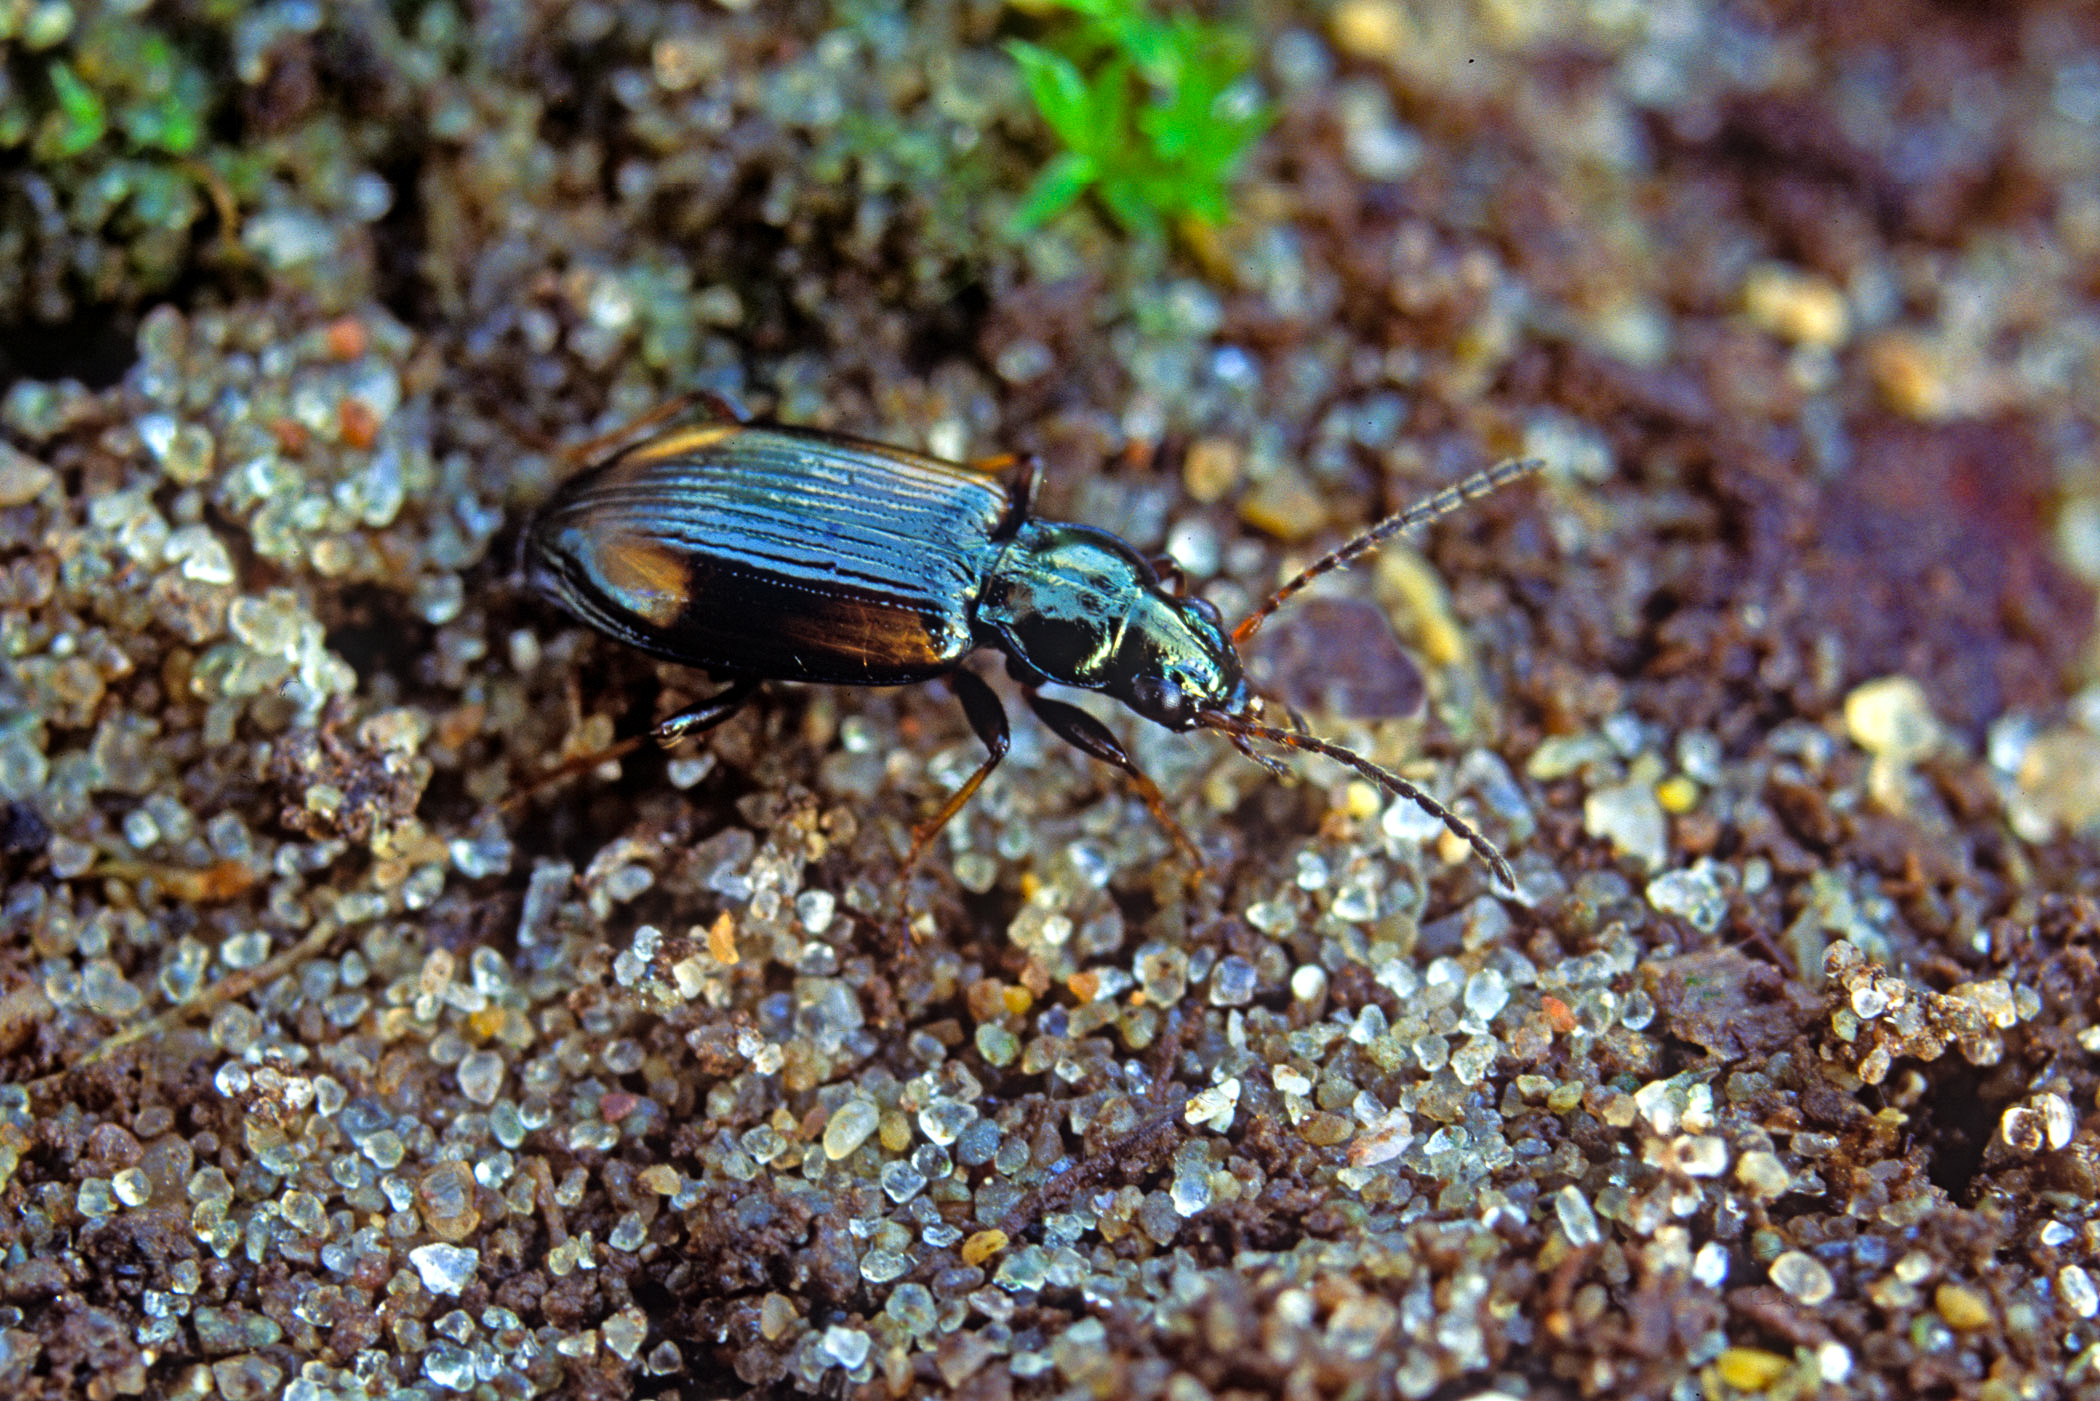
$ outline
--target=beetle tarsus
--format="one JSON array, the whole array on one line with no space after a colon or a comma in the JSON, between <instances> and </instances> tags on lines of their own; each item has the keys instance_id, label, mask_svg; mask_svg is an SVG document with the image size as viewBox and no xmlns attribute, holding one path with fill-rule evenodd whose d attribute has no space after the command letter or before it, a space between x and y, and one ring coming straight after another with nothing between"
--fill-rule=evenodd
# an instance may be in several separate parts
<instances>
[{"instance_id":1,"label":"beetle tarsus","mask_svg":"<svg viewBox=\"0 0 2100 1401\"><path fill-rule=\"evenodd\" d=\"M1228 738L1237 751L1278 779L1287 780L1292 777L1289 769L1279 760L1256 749L1244 735L1234 732L1228 732Z\"/></svg>"}]
</instances>

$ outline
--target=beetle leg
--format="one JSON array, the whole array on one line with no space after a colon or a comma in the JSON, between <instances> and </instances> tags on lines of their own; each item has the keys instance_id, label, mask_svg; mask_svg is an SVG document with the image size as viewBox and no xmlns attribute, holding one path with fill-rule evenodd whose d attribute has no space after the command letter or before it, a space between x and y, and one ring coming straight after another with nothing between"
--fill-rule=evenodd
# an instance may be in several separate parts
<instances>
[{"instance_id":1,"label":"beetle leg","mask_svg":"<svg viewBox=\"0 0 2100 1401\"><path fill-rule=\"evenodd\" d=\"M561 454L564 460L573 465L587 464L603 456L613 448L645 432L697 408L705 410L708 419L725 421L741 425L750 422L749 414L722 393L706 389L693 389L673 396L664 402L616 427L582 442L563 447Z\"/></svg>"},{"instance_id":2,"label":"beetle leg","mask_svg":"<svg viewBox=\"0 0 2100 1401\"><path fill-rule=\"evenodd\" d=\"M1204 865L1200 851L1169 811L1163 793L1133 762L1111 732L1091 714L1074 706L1045 698L1030 687L1025 693L1031 707L1044 724L1065 741L1100 760L1121 769L1130 778L1148 809L1199 871Z\"/></svg>"},{"instance_id":3,"label":"beetle leg","mask_svg":"<svg viewBox=\"0 0 2100 1401\"><path fill-rule=\"evenodd\" d=\"M660 747L669 748L687 736L715 728L733 716L758 691L760 680L753 678L741 678L732 682L720 692L657 723L650 732Z\"/></svg>"},{"instance_id":4,"label":"beetle leg","mask_svg":"<svg viewBox=\"0 0 2100 1401\"><path fill-rule=\"evenodd\" d=\"M988 475L998 475L1007 477L1009 509L993 532L993 539L1003 539L1012 535L1031 515L1035 496L1041 473L1040 459L1034 454L1005 453L974 460L968 465L972 470Z\"/></svg>"},{"instance_id":5,"label":"beetle leg","mask_svg":"<svg viewBox=\"0 0 2100 1401\"><path fill-rule=\"evenodd\" d=\"M742 425L751 423L752 415L741 403L722 392L704 388L688 391L688 399L696 402L707 409L711 417Z\"/></svg>"},{"instance_id":6,"label":"beetle leg","mask_svg":"<svg viewBox=\"0 0 2100 1401\"><path fill-rule=\"evenodd\" d=\"M615 427L581 442L563 446L561 457L572 466L588 464L603 456L613 448L671 419L693 407L698 398L696 392L677 395L649 410Z\"/></svg>"},{"instance_id":7,"label":"beetle leg","mask_svg":"<svg viewBox=\"0 0 2100 1401\"><path fill-rule=\"evenodd\" d=\"M1149 561L1150 566L1161 581L1176 598L1185 597L1188 591L1186 575L1177 561L1170 555L1159 555Z\"/></svg>"},{"instance_id":8,"label":"beetle leg","mask_svg":"<svg viewBox=\"0 0 2100 1401\"><path fill-rule=\"evenodd\" d=\"M554 783L594 769L608 762L626 757L650 739L667 749L688 735L704 732L726 721L751 698L761 683L756 679L739 679L712 697L659 722L644 734L634 735L597 750L562 761L504 801L503 808L513 809Z\"/></svg>"},{"instance_id":9,"label":"beetle leg","mask_svg":"<svg viewBox=\"0 0 2100 1401\"><path fill-rule=\"evenodd\" d=\"M986 682L968 670L956 670L947 678L972 728L989 753L985 761L945 802L932 819L914 829L914 839L901 872L908 873L949 820L961 809L1010 750L1010 731L1007 717L998 696Z\"/></svg>"},{"instance_id":10,"label":"beetle leg","mask_svg":"<svg viewBox=\"0 0 2100 1401\"><path fill-rule=\"evenodd\" d=\"M504 800L501 806L504 811L513 811L547 788L558 782L593 770L606 763L623 758L640 747L647 736L634 735L594 751L566 759L531 780L522 788Z\"/></svg>"}]
</instances>

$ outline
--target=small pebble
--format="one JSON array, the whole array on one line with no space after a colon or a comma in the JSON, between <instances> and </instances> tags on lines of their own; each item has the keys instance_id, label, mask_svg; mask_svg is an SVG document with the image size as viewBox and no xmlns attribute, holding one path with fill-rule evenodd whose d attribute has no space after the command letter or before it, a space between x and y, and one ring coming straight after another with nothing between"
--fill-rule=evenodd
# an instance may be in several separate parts
<instances>
[{"instance_id":1,"label":"small pebble","mask_svg":"<svg viewBox=\"0 0 2100 1401\"><path fill-rule=\"evenodd\" d=\"M1328 505L1310 481L1295 471L1281 470L1264 480L1238 499L1238 515L1245 524L1283 542L1290 543L1308 539L1325 528L1328 520Z\"/></svg>"},{"instance_id":2,"label":"small pebble","mask_svg":"<svg viewBox=\"0 0 2100 1401\"><path fill-rule=\"evenodd\" d=\"M1995 1315L1987 1298L1976 1290L1950 1282L1939 1285L1935 1291L1934 1300L1936 1309L1949 1326L1960 1332L1975 1332L1991 1327L1995 1320Z\"/></svg>"},{"instance_id":3,"label":"small pebble","mask_svg":"<svg viewBox=\"0 0 2100 1401\"><path fill-rule=\"evenodd\" d=\"M1848 732L1860 747L1877 756L1899 764L1911 763L1932 752L1940 742L1941 729L1922 688L1913 678L1898 675L1867 682L1848 694L1844 703L1844 716Z\"/></svg>"},{"instance_id":4,"label":"small pebble","mask_svg":"<svg viewBox=\"0 0 2100 1401\"><path fill-rule=\"evenodd\" d=\"M427 1290L438 1295L457 1295L463 1291L478 1269L480 1255L478 1250L447 1244L430 1244L409 1251L409 1259Z\"/></svg>"},{"instance_id":5,"label":"small pebble","mask_svg":"<svg viewBox=\"0 0 2100 1401\"><path fill-rule=\"evenodd\" d=\"M1753 269L1744 283L1742 296L1746 313L1757 326L1795 344L1832 350L1844 342L1850 332L1850 316L1843 293L1826 279L1778 264L1763 264Z\"/></svg>"},{"instance_id":6,"label":"small pebble","mask_svg":"<svg viewBox=\"0 0 2100 1401\"><path fill-rule=\"evenodd\" d=\"M2008 814L2016 831L2031 841L2048 841L2061 832L2084 834L2100 830L2100 736L2077 726L2064 726L2040 733L2027 745L2018 766Z\"/></svg>"},{"instance_id":7,"label":"small pebble","mask_svg":"<svg viewBox=\"0 0 2100 1401\"><path fill-rule=\"evenodd\" d=\"M1784 1374L1790 1364L1789 1358L1766 1350L1747 1347L1728 1347L1713 1360L1716 1374L1728 1386L1740 1391L1763 1391Z\"/></svg>"},{"instance_id":8,"label":"small pebble","mask_svg":"<svg viewBox=\"0 0 2100 1401\"><path fill-rule=\"evenodd\" d=\"M823 1151L830 1160L839 1161L853 1154L875 1132L880 1122L880 1111L871 1101L856 1098L849 1100L838 1108L827 1121L822 1140Z\"/></svg>"},{"instance_id":9,"label":"small pebble","mask_svg":"<svg viewBox=\"0 0 2100 1401\"><path fill-rule=\"evenodd\" d=\"M1596 1217L1589 1201L1578 1188L1571 1184L1560 1189L1553 1198L1553 1205L1564 1235L1571 1246L1581 1247L1596 1245L1603 1239Z\"/></svg>"},{"instance_id":10,"label":"small pebble","mask_svg":"<svg viewBox=\"0 0 2100 1401\"><path fill-rule=\"evenodd\" d=\"M975 1233L965 1240L960 1250L960 1257L966 1265L977 1266L982 1265L1005 1249L1008 1242L1007 1233L997 1229L986 1229Z\"/></svg>"},{"instance_id":11,"label":"small pebble","mask_svg":"<svg viewBox=\"0 0 2100 1401\"><path fill-rule=\"evenodd\" d=\"M1866 368L1883 402L1896 413L1919 422L1936 422L1948 416L1953 409L1954 395L1946 364L1936 351L1914 334L1892 331L1875 337L1866 348Z\"/></svg>"},{"instance_id":12,"label":"small pebble","mask_svg":"<svg viewBox=\"0 0 2100 1401\"><path fill-rule=\"evenodd\" d=\"M1334 11L1330 21L1330 29L1337 47L1351 56L1374 61L1395 60L1416 37L1415 25L1404 7L1393 0L1346 0Z\"/></svg>"},{"instance_id":13,"label":"small pebble","mask_svg":"<svg viewBox=\"0 0 2100 1401\"><path fill-rule=\"evenodd\" d=\"M1199 502L1208 503L1224 499L1237 485L1241 471L1240 452L1237 444L1228 439L1204 438L1191 444L1183 461L1183 483L1191 498Z\"/></svg>"},{"instance_id":14,"label":"small pebble","mask_svg":"<svg viewBox=\"0 0 2100 1401\"><path fill-rule=\"evenodd\" d=\"M1608 841L1616 852L1632 858L1651 871L1664 866L1668 856L1668 822L1650 784L1631 782L1597 790L1587 797L1584 805L1584 829L1592 836Z\"/></svg>"},{"instance_id":15,"label":"small pebble","mask_svg":"<svg viewBox=\"0 0 2100 1401\"><path fill-rule=\"evenodd\" d=\"M1754 1150L1744 1154L1737 1162L1735 1173L1737 1180L1756 1196L1766 1200L1771 1200L1785 1194L1791 1184L1791 1176L1781 1160L1771 1152Z\"/></svg>"},{"instance_id":16,"label":"small pebble","mask_svg":"<svg viewBox=\"0 0 2100 1401\"><path fill-rule=\"evenodd\" d=\"M0 443L0 508L10 508L25 505L33 501L58 480L51 469L12 446Z\"/></svg>"},{"instance_id":17,"label":"small pebble","mask_svg":"<svg viewBox=\"0 0 2100 1401\"><path fill-rule=\"evenodd\" d=\"M1835 1290L1835 1283L1828 1269L1813 1257L1797 1250L1788 1250L1776 1257L1769 1268L1769 1277L1774 1285L1801 1304L1812 1307L1828 1302Z\"/></svg>"}]
</instances>

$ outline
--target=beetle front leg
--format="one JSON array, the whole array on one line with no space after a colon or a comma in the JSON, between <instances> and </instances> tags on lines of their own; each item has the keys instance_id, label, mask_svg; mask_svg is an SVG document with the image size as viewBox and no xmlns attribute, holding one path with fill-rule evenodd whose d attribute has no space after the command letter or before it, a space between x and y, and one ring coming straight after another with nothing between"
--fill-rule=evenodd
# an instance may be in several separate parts
<instances>
[{"instance_id":1,"label":"beetle front leg","mask_svg":"<svg viewBox=\"0 0 2100 1401\"><path fill-rule=\"evenodd\" d=\"M974 794L995 767L1006 757L1010 747L1010 728L1003 706L990 686L972 672L958 669L947 677L975 734L989 751L987 759L947 800L928 822L914 829L914 840L899 876L910 872L935 837Z\"/></svg>"},{"instance_id":2,"label":"beetle front leg","mask_svg":"<svg viewBox=\"0 0 2100 1401\"><path fill-rule=\"evenodd\" d=\"M746 704L759 688L760 681L753 678L742 678L732 682L721 692L658 722L650 733L660 747L669 748L687 736L705 732L724 723Z\"/></svg>"},{"instance_id":3,"label":"beetle front leg","mask_svg":"<svg viewBox=\"0 0 2100 1401\"><path fill-rule=\"evenodd\" d=\"M1096 758L1119 768L1131 779L1145 805L1199 872L1205 867L1201 852L1169 811L1163 794L1129 757L1110 731L1092 715L1077 707L1042 697L1031 687L1025 692L1030 706L1045 725L1065 741Z\"/></svg>"}]
</instances>

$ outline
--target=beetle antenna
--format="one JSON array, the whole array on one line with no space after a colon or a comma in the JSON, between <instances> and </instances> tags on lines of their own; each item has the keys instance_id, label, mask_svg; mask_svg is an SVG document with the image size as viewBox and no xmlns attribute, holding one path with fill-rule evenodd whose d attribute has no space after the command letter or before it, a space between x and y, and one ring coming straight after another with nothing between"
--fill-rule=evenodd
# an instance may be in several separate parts
<instances>
[{"instance_id":1,"label":"beetle antenna","mask_svg":"<svg viewBox=\"0 0 2100 1401\"><path fill-rule=\"evenodd\" d=\"M1506 888L1516 890L1512 869L1499 849L1460 817L1415 785L1344 747L1312 736L1255 722L1218 711L1203 711L1197 716L1200 724L1224 732L1242 753L1249 753L1248 740L1259 740L1285 748L1316 753L1335 760L1396 795L1407 798L1424 811L1439 819L1449 831L1463 840L1492 870Z\"/></svg>"},{"instance_id":2,"label":"beetle antenna","mask_svg":"<svg viewBox=\"0 0 2100 1401\"><path fill-rule=\"evenodd\" d=\"M1232 641L1243 646L1278 607L1319 576L1342 567L1401 531L1435 520L1489 494L1505 484L1544 468L1543 458L1510 459L1481 470L1378 523L1349 542L1316 561L1280 587L1233 629Z\"/></svg>"}]
</instances>

